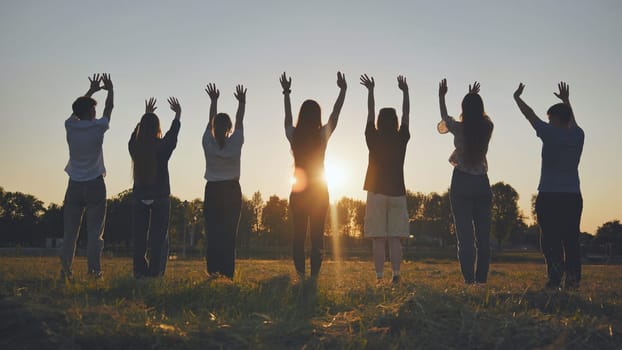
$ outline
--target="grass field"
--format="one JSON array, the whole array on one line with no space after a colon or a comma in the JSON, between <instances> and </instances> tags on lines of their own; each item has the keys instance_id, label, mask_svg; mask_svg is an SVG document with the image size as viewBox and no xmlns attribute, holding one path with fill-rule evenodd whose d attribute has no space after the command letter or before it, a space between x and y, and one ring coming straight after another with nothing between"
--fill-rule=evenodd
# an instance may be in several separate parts
<instances>
[{"instance_id":1,"label":"grass field","mask_svg":"<svg viewBox=\"0 0 622 350\"><path fill-rule=\"evenodd\" d=\"M325 262L317 283L296 279L291 261L238 260L235 281L207 278L203 260L171 261L165 278L135 281L131 276L131 260L122 258L104 258L105 279L93 280L85 276L86 261L79 257L75 263L76 280L66 284L58 281L59 262L57 258L15 257L0 257L0 349L7 349L309 349L587 349L622 349L622 266L584 266L584 281L579 292L543 292L544 264L522 263L493 263L486 288L466 287L462 284L457 262L438 260L407 262L402 267L402 283L377 286L370 261Z\"/></svg>"}]
</instances>

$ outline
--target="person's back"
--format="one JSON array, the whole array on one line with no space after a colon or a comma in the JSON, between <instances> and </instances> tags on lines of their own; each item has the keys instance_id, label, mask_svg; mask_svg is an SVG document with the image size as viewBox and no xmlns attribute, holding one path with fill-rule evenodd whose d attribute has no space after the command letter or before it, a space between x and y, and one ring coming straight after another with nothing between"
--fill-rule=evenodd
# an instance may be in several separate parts
<instances>
[{"instance_id":1,"label":"person's back","mask_svg":"<svg viewBox=\"0 0 622 350\"><path fill-rule=\"evenodd\" d=\"M65 121L66 137L69 150L69 160L65 169L73 180L78 181L88 181L106 172L103 158L103 147L104 133L109 127L109 118L104 118L89 120L82 120L75 116L72 116Z\"/></svg>"},{"instance_id":2,"label":"person's back","mask_svg":"<svg viewBox=\"0 0 622 350\"><path fill-rule=\"evenodd\" d=\"M580 193L580 185L578 169L584 142L584 133L582 129L577 126L566 128L558 128L540 120L536 125L537 136L541 138L543 143L542 152L541 175L538 190L548 192L559 192Z\"/></svg>"}]
</instances>

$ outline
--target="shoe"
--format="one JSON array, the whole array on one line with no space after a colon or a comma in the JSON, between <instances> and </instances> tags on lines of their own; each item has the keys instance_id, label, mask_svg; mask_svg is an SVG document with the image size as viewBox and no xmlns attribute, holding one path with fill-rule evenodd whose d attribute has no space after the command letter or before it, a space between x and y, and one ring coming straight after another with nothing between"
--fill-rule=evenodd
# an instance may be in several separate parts
<instances>
[{"instance_id":1,"label":"shoe","mask_svg":"<svg viewBox=\"0 0 622 350\"><path fill-rule=\"evenodd\" d=\"M394 275L392 278L391 283L394 284L398 284L400 281L400 276L398 275Z\"/></svg>"},{"instance_id":2,"label":"shoe","mask_svg":"<svg viewBox=\"0 0 622 350\"><path fill-rule=\"evenodd\" d=\"M103 279L103 273L102 271L94 272L96 271L92 271L88 273L88 275L96 280L100 280Z\"/></svg>"},{"instance_id":3,"label":"shoe","mask_svg":"<svg viewBox=\"0 0 622 350\"><path fill-rule=\"evenodd\" d=\"M554 291L556 292L561 290L560 285L560 283L556 283L551 281L548 281L545 285L544 289L548 291Z\"/></svg>"}]
</instances>

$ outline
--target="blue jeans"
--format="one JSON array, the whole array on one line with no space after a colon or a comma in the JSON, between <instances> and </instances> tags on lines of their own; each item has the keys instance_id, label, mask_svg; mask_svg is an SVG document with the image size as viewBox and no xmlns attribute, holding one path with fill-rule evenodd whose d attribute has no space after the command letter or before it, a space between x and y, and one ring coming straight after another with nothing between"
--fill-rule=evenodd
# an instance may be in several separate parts
<instances>
[{"instance_id":1,"label":"blue jeans","mask_svg":"<svg viewBox=\"0 0 622 350\"><path fill-rule=\"evenodd\" d=\"M64 231L63 243L60 254L62 266L62 274L68 277L72 275L72 266L75 253L77 240L84 212L86 209L86 222L88 238L87 252L88 268L88 273L97 275L101 273L101 253L103 249L104 243L103 237L106 212L106 187L102 176L92 180L81 182L70 180L65 194L63 211Z\"/></svg>"},{"instance_id":2,"label":"blue jeans","mask_svg":"<svg viewBox=\"0 0 622 350\"><path fill-rule=\"evenodd\" d=\"M168 257L169 243L168 229L169 225L170 207L170 196L155 198L150 205L145 204L139 199L135 197L132 203L132 230L134 238L134 261L133 265L134 275L137 278L149 276L152 277L163 276L165 271ZM147 259L147 245L150 247L149 259Z\"/></svg>"},{"instance_id":3,"label":"blue jeans","mask_svg":"<svg viewBox=\"0 0 622 350\"><path fill-rule=\"evenodd\" d=\"M563 276L565 275L565 288L578 288L581 278L580 243L579 244L580 223L583 205L581 193L563 193L539 192L536 201L537 220L541 230L541 246L547 266L548 286L553 287L559 287Z\"/></svg>"},{"instance_id":4,"label":"blue jeans","mask_svg":"<svg viewBox=\"0 0 622 350\"><path fill-rule=\"evenodd\" d=\"M450 191L450 198L456 231L458 250L458 256L465 283L486 283L490 260L490 238L492 194L487 174L473 175L463 172L455 168L453 173Z\"/></svg>"}]
</instances>

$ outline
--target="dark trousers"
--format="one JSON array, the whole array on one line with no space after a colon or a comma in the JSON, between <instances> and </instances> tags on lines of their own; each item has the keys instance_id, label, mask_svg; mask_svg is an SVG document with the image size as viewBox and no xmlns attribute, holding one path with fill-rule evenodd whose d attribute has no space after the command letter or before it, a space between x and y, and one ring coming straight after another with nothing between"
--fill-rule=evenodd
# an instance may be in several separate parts
<instances>
[{"instance_id":1,"label":"dark trousers","mask_svg":"<svg viewBox=\"0 0 622 350\"><path fill-rule=\"evenodd\" d=\"M153 203L148 205L143 203L140 199L134 198L132 204L132 229L134 241L134 254L133 265L134 275L136 278L145 277L152 277L163 276L165 271L168 258L169 242L168 232L170 211L170 196L153 199ZM149 248L149 258L147 258L147 245Z\"/></svg>"},{"instance_id":2,"label":"dark trousers","mask_svg":"<svg viewBox=\"0 0 622 350\"><path fill-rule=\"evenodd\" d=\"M456 231L458 251L458 256L465 283L486 283L490 260L490 238L492 195L489 180L486 174L478 175L473 175L454 169L450 191L450 198Z\"/></svg>"},{"instance_id":3,"label":"dark trousers","mask_svg":"<svg viewBox=\"0 0 622 350\"><path fill-rule=\"evenodd\" d=\"M316 186L310 186L301 192L292 192L290 196L290 205L294 228L293 247L293 258L296 271L300 274L305 275L305 252L304 247L308 228L311 242L311 253L310 257L311 271L311 276L317 276L321 266L323 256L323 238L325 221L329 203L328 191L325 185L320 185Z\"/></svg>"},{"instance_id":4,"label":"dark trousers","mask_svg":"<svg viewBox=\"0 0 622 350\"><path fill-rule=\"evenodd\" d=\"M220 274L228 277L232 279L234 275L235 263L235 246L236 238L240 216L242 201L241 189L238 180L232 180L230 181L223 181L207 182L205 189L204 206L204 213L206 229L206 256L207 270L209 274Z\"/></svg>"},{"instance_id":5,"label":"dark trousers","mask_svg":"<svg viewBox=\"0 0 622 350\"><path fill-rule=\"evenodd\" d=\"M88 267L89 274L99 274L101 271L101 253L103 249L104 242L103 237L106 212L106 187L102 176L89 181L81 182L69 180L68 186L65 195L63 213L64 230L63 243L60 254L62 265L62 274L68 277L72 275L72 265L76 247L79 232L84 212L86 209L86 219L88 239L87 253Z\"/></svg>"},{"instance_id":6,"label":"dark trousers","mask_svg":"<svg viewBox=\"0 0 622 350\"><path fill-rule=\"evenodd\" d=\"M581 277L580 244L579 246L580 223L583 205L582 195L578 193L565 193L539 192L536 201L536 213L541 232L541 246L547 266L548 280L548 285L552 287L560 286L562 277L565 273L566 288L578 287Z\"/></svg>"}]
</instances>

